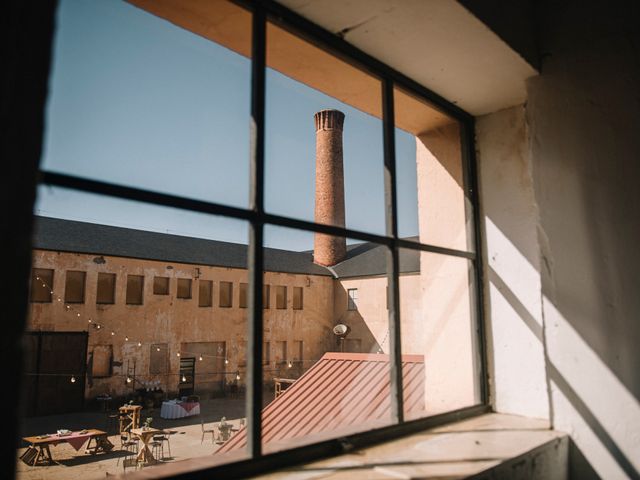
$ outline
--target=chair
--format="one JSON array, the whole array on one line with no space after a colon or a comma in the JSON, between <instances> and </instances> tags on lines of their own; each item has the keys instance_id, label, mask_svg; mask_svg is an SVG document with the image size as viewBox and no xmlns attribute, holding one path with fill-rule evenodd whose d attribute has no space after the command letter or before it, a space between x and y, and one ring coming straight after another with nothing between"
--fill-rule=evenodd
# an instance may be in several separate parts
<instances>
[{"instance_id":1,"label":"chair","mask_svg":"<svg viewBox=\"0 0 640 480\"><path fill-rule=\"evenodd\" d=\"M172 433L168 432L163 432L163 433L156 435L153 436L153 441L156 442L160 442L161 446L162 456L162 458L166 458L164 456L164 443L166 442L168 447L169 455L170 458L171 456L171 452L169 436Z\"/></svg>"},{"instance_id":2,"label":"chair","mask_svg":"<svg viewBox=\"0 0 640 480\"><path fill-rule=\"evenodd\" d=\"M138 453L138 438L132 438L128 432L120 433L121 446L121 450L125 450L134 453Z\"/></svg>"},{"instance_id":3,"label":"chair","mask_svg":"<svg viewBox=\"0 0 640 480\"><path fill-rule=\"evenodd\" d=\"M156 461L161 460L159 459L164 458L163 446L163 442L159 440L156 440L156 436L154 436L152 441L151 441L149 445L152 449L152 453Z\"/></svg>"},{"instance_id":4,"label":"chair","mask_svg":"<svg viewBox=\"0 0 640 480\"><path fill-rule=\"evenodd\" d=\"M212 437L212 443L216 442L215 441L215 429L205 429L204 423L202 419L201 420L201 427L202 433L201 444L204 440L204 438L207 433L211 433Z\"/></svg>"}]
</instances>

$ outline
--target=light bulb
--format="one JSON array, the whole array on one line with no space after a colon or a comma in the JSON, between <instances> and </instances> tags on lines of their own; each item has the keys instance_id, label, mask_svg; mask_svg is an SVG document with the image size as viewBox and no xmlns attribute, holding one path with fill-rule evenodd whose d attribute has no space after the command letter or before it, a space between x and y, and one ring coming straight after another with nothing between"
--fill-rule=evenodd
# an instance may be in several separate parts
<instances>
[{"instance_id":1,"label":"light bulb","mask_svg":"<svg viewBox=\"0 0 640 480\"><path fill-rule=\"evenodd\" d=\"M60 302L61 302L61 298L58 298L57 301Z\"/></svg>"},{"instance_id":2,"label":"light bulb","mask_svg":"<svg viewBox=\"0 0 640 480\"><path fill-rule=\"evenodd\" d=\"M43 282L42 287L46 287L46 283L45 285Z\"/></svg>"},{"instance_id":3,"label":"light bulb","mask_svg":"<svg viewBox=\"0 0 640 480\"><path fill-rule=\"evenodd\" d=\"M38 276L36 276L36 280L40 280L40 277Z\"/></svg>"},{"instance_id":4,"label":"light bulb","mask_svg":"<svg viewBox=\"0 0 640 480\"><path fill-rule=\"evenodd\" d=\"M137 344L138 347L141 347L142 343L139 341Z\"/></svg>"},{"instance_id":5,"label":"light bulb","mask_svg":"<svg viewBox=\"0 0 640 480\"><path fill-rule=\"evenodd\" d=\"M111 336L115 336L115 332L113 330L111 333Z\"/></svg>"},{"instance_id":6,"label":"light bulb","mask_svg":"<svg viewBox=\"0 0 640 480\"><path fill-rule=\"evenodd\" d=\"M240 380L240 375L238 372L236 375L236 380Z\"/></svg>"},{"instance_id":7,"label":"light bulb","mask_svg":"<svg viewBox=\"0 0 640 480\"><path fill-rule=\"evenodd\" d=\"M69 310L70 308L70 306L68 305L66 305L66 309Z\"/></svg>"},{"instance_id":8,"label":"light bulb","mask_svg":"<svg viewBox=\"0 0 640 480\"><path fill-rule=\"evenodd\" d=\"M82 315L79 313L77 313L77 317L80 317Z\"/></svg>"},{"instance_id":9,"label":"light bulb","mask_svg":"<svg viewBox=\"0 0 640 480\"><path fill-rule=\"evenodd\" d=\"M129 337L127 336L125 336L125 341L129 341Z\"/></svg>"},{"instance_id":10,"label":"light bulb","mask_svg":"<svg viewBox=\"0 0 640 480\"><path fill-rule=\"evenodd\" d=\"M290 360L288 363L288 368L292 368L292 363Z\"/></svg>"},{"instance_id":11,"label":"light bulb","mask_svg":"<svg viewBox=\"0 0 640 480\"><path fill-rule=\"evenodd\" d=\"M180 357L181 354L179 353L181 352L177 352L176 355L178 357Z\"/></svg>"},{"instance_id":12,"label":"light bulb","mask_svg":"<svg viewBox=\"0 0 640 480\"><path fill-rule=\"evenodd\" d=\"M101 328L101 325L100 324L96 324L96 328L99 329Z\"/></svg>"},{"instance_id":13,"label":"light bulb","mask_svg":"<svg viewBox=\"0 0 640 480\"><path fill-rule=\"evenodd\" d=\"M184 374L182 377L182 381L183 383L187 381L186 378L186 377Z\"/></svg>"},{"instance_id":14,"label":"light bulb","mask_svg":"<svg viewBox=\"0 0 640 480\"><path fill-rule=\"evenodd\" d=\"M92 323L92 319L90 317L88 320L88 323Z\"/></svg>"},{"instance_id":15,"label":"light bulb","mask_svg":"<svg viewBox=\"0 0 640 480\"><path fill-rule=\"evenodd\" d=\"M224 363L228 365L229 363L229 361L226 357Z\"/></svg>"},{"instance_id":16,"label":"light bulb","mask_svg":"<svg viewBox=\"0 0 640 480\"><path fill-rule=\"evenodd\" d=\"M74 375L72 375L70 381L72 382L70 383L75 383L76 381L76 379Z\"/></svg>"},{"instance_id":17,"label":"light bulb","mask_svg":"<svg viewBox=\"0 0 640 480\"><path fill-rule=\"evenodd\" d=\"M158 346L156 349L159 353L160 349Z\"/></svg>"},{"instance_id":18,"label":"light bulb","mask_svg":"<svg viewBox=\"0 0 640 480\"><path fill-rule=\"evenodd\" d=\"M199 361L202 361L203 359L202 355L199 356Z\"/></svg>"},{"instance_id":19,"label":"light bulb","mask_svg":"<svg viewBox=\"0 0 640 480\"><path fill-rule=\"evenodd\" d=\"M132 380L131 379L129 376L127 376L126 381L127 383L131 383Z\"/></svg>"}]
</instances>

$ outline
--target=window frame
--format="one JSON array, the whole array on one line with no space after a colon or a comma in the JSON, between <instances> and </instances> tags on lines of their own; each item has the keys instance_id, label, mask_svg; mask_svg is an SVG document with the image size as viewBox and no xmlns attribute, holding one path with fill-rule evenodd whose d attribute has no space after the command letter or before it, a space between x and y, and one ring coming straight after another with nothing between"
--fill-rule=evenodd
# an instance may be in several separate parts
<instances>
[{"instance_id":1,"label":"window frame","mask_svg":"<svg viewBox=\"0 0 640 480\"><path fill-rule=\"evenodd\" d=\"M357 311L358 309L357 305L358 295L358 289L356 288L351 288L347 289L347 310L350 311ZM355 294L352 298L351 292L355 292Z\"/></svg>"},{"instance_id":2,"label":"window frame","mask_svg":"<svg viewBox=\"0 0 640 480\"><path fill-rule=\"evenodd\" d=\"M198 471L181 473L179 478L200 478L204 474L215 476L255 474L292 464L338 454L349 444L361 447L385 441L445 423L478 415L490 411L484 326L482 254L476 165L474 149L474 117L462 109L326 30L272 0L231 0L252 13L251 88L250 203L246 209L103 182L98 180L40 170L39 184L58 187L196 212L229 217L249 222L248 268L249 276L248 299L248 352L246 377L247 393L247 448L250 459L209 467ZM392 425L271 454L263 454L261 441L263 318L263 234L265 225L279 226L379 243L387 247L389 298L390 395L392 416ZM386 235L373 234L270 214L264 211L265 82L266 60L266 28L267 20L379 78L382 85L382 107ZM478 333L476 340L480 385L480 403L439 415L408 421L403 417L399 297L399 248L467 258L472 268L473 320ZM467 231L473 251L464 251L410 241L398 237L394 124L394 87L398 87L430 104L459 122L461 133L464 194L472 210L473 227Z\"/></svg>"}]
</instances>

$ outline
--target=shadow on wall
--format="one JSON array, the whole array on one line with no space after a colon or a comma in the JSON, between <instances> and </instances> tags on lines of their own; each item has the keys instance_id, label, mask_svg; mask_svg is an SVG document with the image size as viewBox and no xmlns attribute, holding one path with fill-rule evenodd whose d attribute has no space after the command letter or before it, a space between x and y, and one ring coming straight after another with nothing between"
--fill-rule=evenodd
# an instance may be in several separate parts
<instances>
[{"instance_id":1,"label":"shadow on wall","mask_svg":"<svg viewBox=\"0 0 640 480\"><path fill-rule=\"evenodd\" d=\"M358 310L349 310L345 308L344 311L336 312L334 324L343 324L349 327L350 331L344 339L334 335L333 351L342 351L352 353L379 353L381 347L376 337L369 327L367 323ZM347 305L348 294L346 289L341 284L335 286L335 303L341 305Z\"/></svg>"}]
</instances>

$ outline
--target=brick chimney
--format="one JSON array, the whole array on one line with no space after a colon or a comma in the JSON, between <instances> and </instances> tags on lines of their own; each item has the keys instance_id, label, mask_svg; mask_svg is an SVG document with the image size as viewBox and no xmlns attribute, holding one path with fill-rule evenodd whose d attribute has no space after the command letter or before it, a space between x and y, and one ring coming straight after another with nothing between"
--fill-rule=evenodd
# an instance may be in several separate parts
<instances>
[{"instance_id":1,"label":"brick chimney","mask_svg":"<svg viewBox=\"0 0 640 480\"><path fill-rule=\"evenodd\" d=\"M317 112L314 116L316 132L316 177L315 208L315 222L345 227L344 177L343 170L343 148L342 139L344 114L337 110L330 109ZM333 266L342 261L346 255L346 238L340 238L324 234L316 233L314 241L314 263L325 266Z\"/></svg>"}]
</instances>

